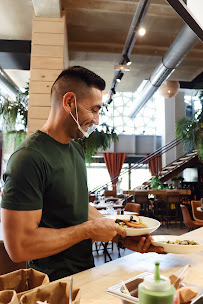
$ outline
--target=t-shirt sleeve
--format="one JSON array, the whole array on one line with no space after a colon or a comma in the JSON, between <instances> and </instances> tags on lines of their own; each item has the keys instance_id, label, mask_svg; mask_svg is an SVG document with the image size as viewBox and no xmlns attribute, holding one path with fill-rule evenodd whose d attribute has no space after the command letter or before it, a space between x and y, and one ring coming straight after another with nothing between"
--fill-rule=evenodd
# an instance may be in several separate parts
<instances>
[{"instance_id":1,"label":"t-shirt sleeve","mask_svg":"<svg viewBox=\"0 0 203 304\"><path fill-rule=\"evenodd\" d=\"M45 172L46 170L44 165L43 160L38 153L29 149L20 149L11 156L8 163L6 171L3 176L3 179L5 183L3 189L1 207L6 209L17 210L37 210L42 209L43 205L43 194L45 186Z\"/></svg>"}]
</instances>

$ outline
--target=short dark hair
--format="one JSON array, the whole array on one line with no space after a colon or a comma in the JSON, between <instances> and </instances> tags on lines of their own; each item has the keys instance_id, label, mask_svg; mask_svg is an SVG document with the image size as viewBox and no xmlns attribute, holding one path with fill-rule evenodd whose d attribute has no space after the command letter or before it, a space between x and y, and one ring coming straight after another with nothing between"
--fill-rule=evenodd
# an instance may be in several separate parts
<instances>
[{"instance_id":1,"label":"short dark hair","mask_svg":"<svg viewBox=\"0 0 203 304\"><path fill-rule=\"evenodd\" d=\"M73 91L73 93L76 89L77 91L82 90L83 87L89 88L94 87L102 91L105 89L106 84L104 80L99 76L92 71L83 67L79 66L72 66L62 71L60 75L57 78L52 86L51 91L51 95L55 94L58 97L62 96L68 91ZM77 93L78 96L78 91Z\"/></svg>"}]
</instances>

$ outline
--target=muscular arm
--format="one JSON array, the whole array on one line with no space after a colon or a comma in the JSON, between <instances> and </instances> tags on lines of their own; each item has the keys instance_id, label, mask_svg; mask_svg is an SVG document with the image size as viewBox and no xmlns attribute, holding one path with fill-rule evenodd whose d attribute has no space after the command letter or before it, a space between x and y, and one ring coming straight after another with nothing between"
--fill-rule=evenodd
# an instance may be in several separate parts
<instances>
[{"instance_id":1,"label":"muscular arm","mask_svg":"<svg viewBox=\"0 0 203 304\"><path fill-rule=\"evenodd\" d=\"M91 238L95 240L105 242L110 240L118 233L125 236L125 231L117 224L112 220L102 218L94 219L72 227L57 229L38 227L41 219L42 210L26 211L19 211L4 209L2 207L2 223L4 238L4 243L9 255L13 261L17 262L42 258L56 254L76 244L83 240Z\"/></svg>"},{"instance_id":2,"label":"muscular arm","mask_svg":"<svg viewBox=\"0 0 203 304\"><path fill-rule=\"evenodd\" d=\"M93 207L89 204L89 209L88 220L92 220L98 218L103 218L103 216L97 209Z\"/></svg>"}]
</instances>

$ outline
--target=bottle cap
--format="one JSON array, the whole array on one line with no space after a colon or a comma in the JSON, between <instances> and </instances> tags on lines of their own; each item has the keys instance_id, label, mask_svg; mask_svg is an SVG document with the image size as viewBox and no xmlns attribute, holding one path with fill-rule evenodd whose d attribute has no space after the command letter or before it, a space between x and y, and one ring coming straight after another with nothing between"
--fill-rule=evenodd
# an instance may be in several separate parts
<instances>
[{"instance_id":1,"label":"bottle cap","mask_svg":"<svg viewBox=\"0 0 203 304\"><path fill-rule=\"evenodd\" d=\"M144 277L144 287L149 290L156 291L166 291L170 289L171 285L170 279L169 278L164 276L160 276L159 265L159 264L157 261L155 264L155 271L154 275L151 275Z\"/></svg>"}]
</instances>

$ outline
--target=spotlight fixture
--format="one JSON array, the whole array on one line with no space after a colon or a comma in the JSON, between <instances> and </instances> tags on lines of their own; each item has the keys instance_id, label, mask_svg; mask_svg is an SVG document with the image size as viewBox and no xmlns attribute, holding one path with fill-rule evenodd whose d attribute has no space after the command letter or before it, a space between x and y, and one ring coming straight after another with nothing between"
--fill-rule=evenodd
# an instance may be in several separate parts
<instances>
[{"instance_id":1,"label":"spotlight fixture","mask_svg":"<svg viewBox=\"0 0 203 304\"><path fill-rule=\"evenodd\" d=\"M146 32L145 28L139 28L138 33L140 36L144 36L146 33Z\"/></svg>"},{"instance_id":2,"label":"spotlight fixture","mask_svg":"<svg viewBox=\"0 0 203 304\"><path fill-rule=\"evenodd\" d=\"M124 73L120 72L117 77L116 79L117 83L118 81L119 83L124 75Z\"/></svg>"},{"instance_id":3,"label":"spotlight fixture","mask_svg":"<svg viewBox=\"0 0 203 304\"><path fill-rule=\"evenodd\" d=\"M123 57L126 62L127 65L131 65L132 62L130 60L127 54L124 54Z\"/></svg>"},{"instance_id":4,"label":"spotlight fixture","mask_svg":"<svg viewBox=\"0 0 203 304\"><path fill-rule=\"evenodd\" d=\"M116 95L114 94L116 94L115 88L111 88L112 94Z\"/></svg>"},{"instance_id":5,"label":"spotlight fixture","mask_svg":"<svg viewBox=\"0 0 203 304\"><path fill-rule=\"evenodd\" d=\"M108 103L108 106L113 100L114 99L110 98L107 103ZM106 106L105 106L107 111L108 111L108 107Z\"/></svg>"},{"instance_id":6,"label":"spotlight fixture","mask_svg":"<svg viewBox=\"0 0 203 304\"><path fill-rule=\"evenodd\" d=\"M114 65L114 70L123 71L130 71L130 66L128 65Z\"/></svg>"}]
</instances>

